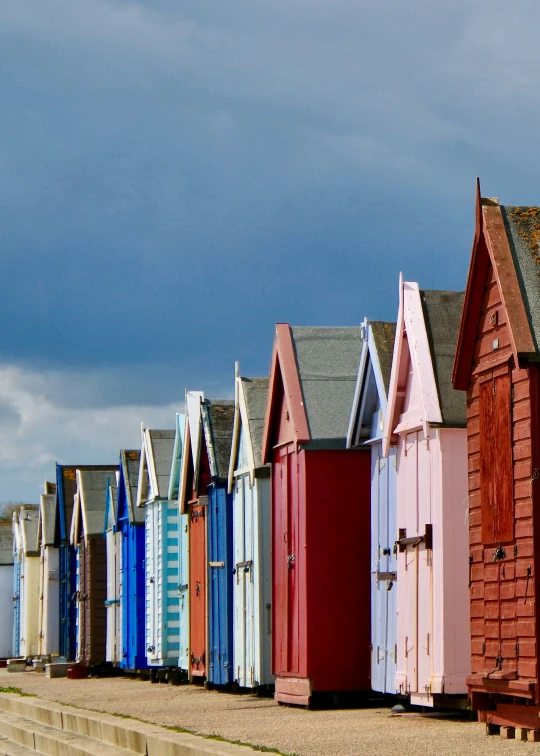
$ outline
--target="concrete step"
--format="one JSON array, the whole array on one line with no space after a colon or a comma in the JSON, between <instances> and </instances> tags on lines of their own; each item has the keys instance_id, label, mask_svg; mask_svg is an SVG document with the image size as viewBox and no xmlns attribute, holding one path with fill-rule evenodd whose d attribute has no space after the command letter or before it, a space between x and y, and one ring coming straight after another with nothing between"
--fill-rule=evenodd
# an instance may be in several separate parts
<instances>
[{"instance_id":1,"label":"concrete step","mask_svg":"<svg viewBox=\"0 0 540 756\"><path fill-rule=\"evenodd\" d=\"M0 756L36 756L35 750L31 750L27 748L0 736Z\"/></svg>"},{"instance_id":2,"label":"concrete step","mask_svg":"<svg viewBox=\"0 0 540 756\"><path fill-rule=\"evenodd\" d=\"M32 751L52 756L78 756L84 754L97 754L105 756L219 756L246 756L254 750L250 748L207 739L185 733L176 733L156 725L68 706L32 697L25 697L1 693L0 698L0 736Z\"/></svg>"},{"instance_id":3,"label":"concrete step","mask_svg":"<svg viewBox=\"0 0 540 756\"><path fill-rule=\"evenodd\" d=\"M102 742L96 739L67 732L3 711L0 715L0 735L12 743L25 748L27 752L43 754L43 756L94 756L98 754L105 756L131 756L132 752Z\"/></svg>"}]
</instances>

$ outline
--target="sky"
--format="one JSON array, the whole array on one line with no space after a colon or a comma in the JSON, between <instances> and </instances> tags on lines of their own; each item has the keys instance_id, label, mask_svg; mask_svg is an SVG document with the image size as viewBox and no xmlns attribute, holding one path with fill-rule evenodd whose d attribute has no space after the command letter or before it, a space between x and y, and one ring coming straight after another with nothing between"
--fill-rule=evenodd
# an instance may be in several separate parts
<instances>
[{"instance_id":1,"label":"sky","mask_svg":"<svg viewBox=\"0 0 540 756\"><path fill-rule=\"evenodd\" d=\"M534 2L410 0L125 0L1 0L0 15L0 501L37 501L45 480L54 477L54 463L115 463L120 448L138 448L141 424L173 428L175 411L181 411L185 388L201 389L214 398L234 395L234 362L248 376L268 374L275 321L301 325L356 325L364 318L396 319L398 273L426 288L464 289L473 236L475 179L480 175L483 193L510 204L539 204L537 134L540 111L538 92L540 15Z\"/></svg>"}]
</instances>

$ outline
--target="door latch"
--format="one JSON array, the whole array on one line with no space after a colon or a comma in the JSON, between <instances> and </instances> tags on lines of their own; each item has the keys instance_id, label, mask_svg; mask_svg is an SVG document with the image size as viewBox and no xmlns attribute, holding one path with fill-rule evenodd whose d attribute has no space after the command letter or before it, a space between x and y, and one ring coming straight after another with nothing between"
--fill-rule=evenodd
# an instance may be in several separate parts
<instances>
[{"instance_id":1,"label":"door latch","mask_svg":"<svg viewBox=\"0 0 540 756\"><path fill-rule=\"evenodd\" d=\"M287 565L289 569L292 568L295 561L295 555L293 554L286 556Z\"/></svg>"},{"instance_id":2,"label":"door latch","mask_svg":"<svg viewBox=\"0 0 540 756\"><path fill-rule=\"evenodd\" d=\"M506 552L504 548L499 544L497 548L494 553L493 560L491 561L496 562L505 558L506 556Z\"/></svg>"}]
</instances>

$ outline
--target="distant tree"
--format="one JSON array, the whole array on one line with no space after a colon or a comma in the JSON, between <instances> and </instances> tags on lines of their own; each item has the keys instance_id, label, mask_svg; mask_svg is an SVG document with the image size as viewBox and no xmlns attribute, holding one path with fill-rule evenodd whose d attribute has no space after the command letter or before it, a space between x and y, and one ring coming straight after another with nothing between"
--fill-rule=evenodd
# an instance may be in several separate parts
<instances>
[{"instance_id":1,"label":"distant tree","mask_svg":"<svg viewBox=\"0 0 540 756\"><path fill-rule=\"evenodd\" d=\"M8 501L10 502L0 503L0 522L4 522L11 521L13 513L17 510L25 503L21 502L18 502ZM37 505L29 505L34 507Z\"/></svg>"}]
</instances>

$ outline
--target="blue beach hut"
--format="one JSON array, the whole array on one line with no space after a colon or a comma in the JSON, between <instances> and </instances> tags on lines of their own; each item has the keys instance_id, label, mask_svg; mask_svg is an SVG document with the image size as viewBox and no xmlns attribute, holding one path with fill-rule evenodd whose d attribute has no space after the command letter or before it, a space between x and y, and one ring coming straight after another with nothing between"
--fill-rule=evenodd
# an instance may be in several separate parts
<instances>
[{"instance_id":1,"label":"blue beach hut","mask_svg":"<svg viewBox=\"0 0 540 756\"><path fill-rule=\"evenodd\" d=\"M371 677L373 690L384 693L396 693L394 680L396 670L397 640L396 618L397 610L397 565L393 547L397 537L396 452L391 448L388 459L382 456L382 442L395 334L395 324L364 319L361 329L363 342L357 382L348 432L347 445L349 449L368 444L371 448Z\"/></svg>"},{"instance_id":2,"label":"blue beach hut","mask_svg":"<svg viewBox=\"0 0 540 756\"><path fill-rule=\"evenodd\" d=\"M179 628L180 623L178 585L179 568L178 557L178 502L169 500L169 483L176 430L157 430L142 428L142 439L137 496L137 506L143 508L145 519L145 636L147 664L152 668L167 667L177 668L180 649Z\"/></svg>"},{"instance_id":3,"label":"blue beach hut","mask_svg":"<svg viewBox=\"0 0 540 756\"><path fill-rule=\"evenodd\" d=\"M132 670L147 668L145 634L145 526L144 509L136 507L140 457L140 451L122 450L120 454L120 460L117 496L117 528L121 536L120 540L122 552L119 562L121 570L120 584L122 652L120 656L120 668Z\"/></svg>"},{"instance_id":4,"label":"blue beach hut","mask_svg":"<svg viewBox=\"0 0 540 756\"><path fill-rule=\"evenodd\" d=\"M233 657L233 496L228 491L228 478L235 408L233 400L202 400L201 405L201 416L203 435L210 471L210 481L207 486L208 502L207 533L207 557L208 577L207 590L208 612L208 660L207 681L212 685L226 685L234 681Z\"/></svg>"}]
</instances>

